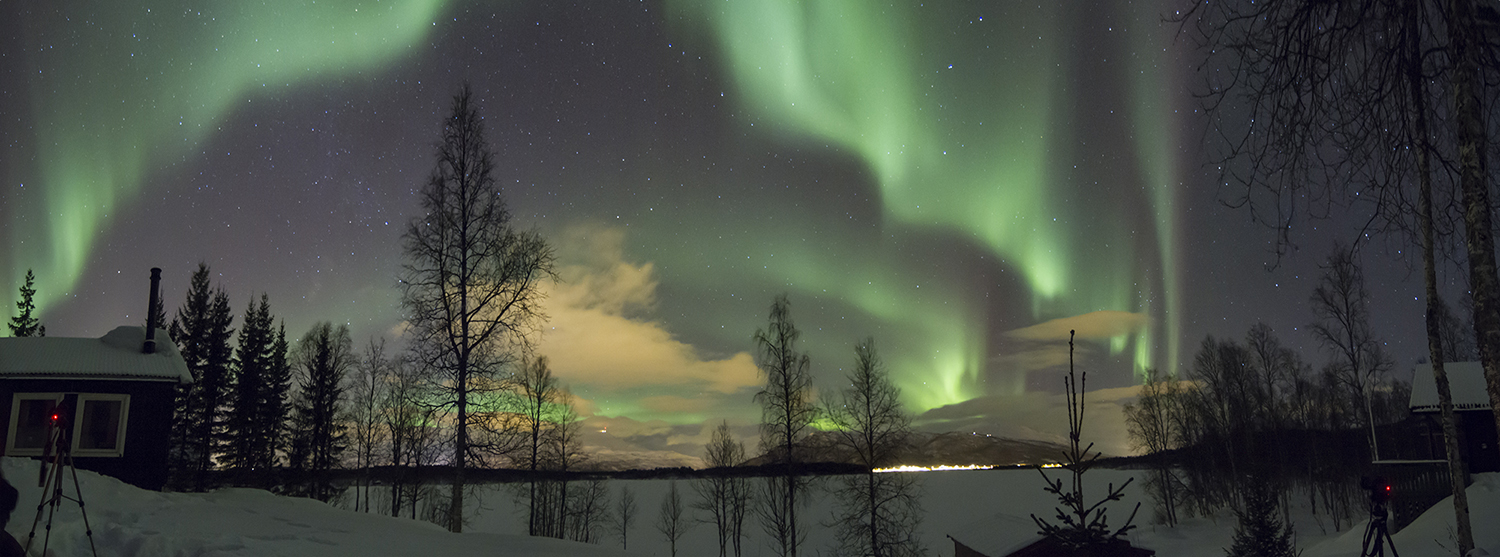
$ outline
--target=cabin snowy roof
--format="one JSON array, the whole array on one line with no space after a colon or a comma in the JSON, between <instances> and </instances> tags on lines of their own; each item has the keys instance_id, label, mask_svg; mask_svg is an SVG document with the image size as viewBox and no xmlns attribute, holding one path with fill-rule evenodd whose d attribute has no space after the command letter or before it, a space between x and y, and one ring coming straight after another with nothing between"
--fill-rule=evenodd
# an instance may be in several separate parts
<instances>
[{"instance_id":1,"label":"cabin snowy roof","mask_svg":"<svg viewBox=\"0 0 1500 557\"><path fill-rule=\"evenodd\" d=\"M1444 365L1445 372L1449 380L1454 410L1491 410L1481 362L1451 362ZM1409 407L1412 412L1438 412L1440 408L1431 364L1418 364L1412 380L1411 398Z\"/></svg>"},{"instance_id":2,"label":"cabin snowy roof","mask_svg":"<svg viewBox=\"0 0 1500 557\"><path fill-rule=\"evenodd\" d=\"M180 352L164 330L158 328L155 336L156 348L152 354L141 353L145 338L145 326L120 326L100 338L33 337L15 338L0 338L0 379L56 379L65 378L123 380L173 381L185 384L194 381Z\"/></svg>"},{"instance_id":3,"label":"cabin snowy roof","mask_svg":"<svg viewBox=\"0 0 1500 557\"><path fill-rule=\"evenodd\" d=\"M983 555L994 557L1005 557L1042 539L1038 526L1030 517L1022 518L1001 512L961 526L948 534L949 538Z\"/></svg>"}]
</instances>

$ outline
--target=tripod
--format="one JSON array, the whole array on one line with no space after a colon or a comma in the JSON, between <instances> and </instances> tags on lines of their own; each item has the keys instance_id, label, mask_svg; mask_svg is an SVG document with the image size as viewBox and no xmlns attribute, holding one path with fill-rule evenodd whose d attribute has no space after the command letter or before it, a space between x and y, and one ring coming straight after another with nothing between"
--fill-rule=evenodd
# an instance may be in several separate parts
<instances>
[{"instance_id":1,"label":"tripod","mask_svg":"<svg viewBox=\"0 0 1500 557\"><path fill-rule=\"evenodd\" d=\"M49 440L43 451L40 485L43 489L43 496L37 507L37 513L27 540L24 550L28 555L38 527L45 509L47 517L41 555L46 555L54 516L63 499L67 499L77 503L84 522L86 536L89 541L91 553L97 557L97 553L77 476L77 471L72 457L70 441L65 433L66 429L65 408L60 405L55 408L49 428ZM64 466L70 471L75 489L76 497L65 496L63 492L63 470Z\"/></svg>"},{"instance_id":2,"label":"tripod","mask_svg":"<svg viewBox=\"0 0 1500 557\"><path fill-rule=\"evenodd\" d=\"M1364 533L1361 557L1384 557L1384 545L1389 544L1392 556L1399 557L1398 553L1387 527L1388 515L1385 502L1372 498L1370 510L1371 518Z\"/></svg>"}]
</instances>

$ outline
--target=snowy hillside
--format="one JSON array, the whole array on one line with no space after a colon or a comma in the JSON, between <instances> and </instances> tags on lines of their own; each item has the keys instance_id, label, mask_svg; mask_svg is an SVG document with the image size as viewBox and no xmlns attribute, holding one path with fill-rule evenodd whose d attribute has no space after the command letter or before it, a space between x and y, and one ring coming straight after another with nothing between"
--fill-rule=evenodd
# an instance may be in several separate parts
<instances>
[{"instance_id":1,"label":"snowy hillside","mask_svg":"<svg viewBox=\"0 0 1500 557\"><path fill-rule=\"evenodd\" d=\"M622 552L612 536L604 546L525 537L519 508L508 491L496 485L482 490L474 503L469 533L455 535L429 523L346 511L311 500L275 496L259 490L226 489L204 494L146 492L88 472L78 473L100 556L212 555L217 556L378 556L383 555L588 556L667 555L666 544L653 528L657 506L669 482L661 480L612 480L613 493L626 486L635 492L640 509L629 537L632 552ZM1001 544L1034 535L1029 514L1049 516L1056 502L1041 491L1042 481L1035 469L924 473L926 517L921 530L931 556L953 555L950 536L982 531ZM1235 527L1231 515L1192 519L1176 528L1152 527L1146 500L1131 538L1136 545L1154 549L1162 556L1222 555ZM1324 532L1317 518L1304 511L1295 513L1299 543L1306 557L1352 557L1358 555L1363 522L1344 532ZM1402 555L1452 555L1438 544L1447 545L1452 502L1443 502L1394 537ZM1493 555L1500 555L1500 530L1486 525L1500 524L1500 474L1484 474L1469 490L1478 545ZM6 478L20 490L21 503L6 529L24 545L41 492L37 487L38 464L28 459L6 458L0 460ZM90 554L77 506L66 500L54 522L51 549L61 557ZM804 515L813 527L805 546L811 555L826 553L831 540L830 530L818 524L829 516L828 497L820 497ZM698 525L680 542L680 556L716 555L717 551L711 526ZM1088 475L1090 493L1099 493L1105 484L1125 481L1133 472L1097 469ZM1125 501L1110 507L1111 524L1121 522L1142 495L1132 484ZM746 556L771 555L758 531L752 531L745 545ZM45 531L38 527L38 547Z\"/></svg>"}]
</instances>

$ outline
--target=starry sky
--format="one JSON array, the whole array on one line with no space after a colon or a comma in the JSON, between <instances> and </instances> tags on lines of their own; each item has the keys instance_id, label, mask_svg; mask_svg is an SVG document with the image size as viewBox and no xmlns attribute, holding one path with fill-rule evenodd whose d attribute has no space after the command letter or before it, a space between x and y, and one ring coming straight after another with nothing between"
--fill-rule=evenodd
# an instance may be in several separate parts
<instances>
[{"instance_id":1,"label":"starry sky","mask_svg":"<svg viewBox=\"0 0 1500 557\"><path fill-rule=\"evenodd\" d=\"M820 391L836 391L857 339L870 335L922 428L1052 438L1067 427L1059 406L1068 330L1078 330L1078 358L1101 405L1096 420L1107 451L1126 452L1117 412L1143 368L1180 369L1206 334L1240 338L1254 321L1266 321L1316 366L1328 358L1305 333L1318 264L1334 241L1357 237L1360 216L1310 223L1293 234L1299 248L1278 258L1271 232L1221 204L1194 89L1198 54L1161 19L1174 2L720 2L707 0L544 2L408 0L233 3L17 0L0 10L0 287L14 294L28 268L35 270L42 321L52 336L100 336L116 325L143 323L150 267L164 268L163 295L171 314L199 261L208 264L238 312L263 292L293 337L322 320L348 324L358 344L380 336L400 345L399 240L431 167L439 126L460 83L472 83L497 157L497 176L519 226L537 228L558 249L561 282L547 288L549 321L538 346L598 429L610 430L619 446L698 454L705 423L755 424L753 343L774 295L788 293ZM1380 333L1404 367L1422 354L1420 282L1399 239L1371 237L1364 252Z\"/></svg>"}]
</instances>

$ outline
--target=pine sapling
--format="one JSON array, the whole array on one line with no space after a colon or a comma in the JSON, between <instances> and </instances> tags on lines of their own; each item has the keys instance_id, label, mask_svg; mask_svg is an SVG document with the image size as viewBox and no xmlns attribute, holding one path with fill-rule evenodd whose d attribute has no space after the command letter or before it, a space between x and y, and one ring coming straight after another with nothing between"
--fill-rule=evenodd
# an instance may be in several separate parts
<instances>
[{"instance_id":1,"label":"pine sapling","mask_svg":"<svg viewBox=\"0 0 1500 557\"><path fill-rule=\"evenodd\" d=\"M1031 515L1041 534L1056 541L1065 551L1080 555L1091 555L1100 550L1127 544L1119 538L1133 528L1132 522L1140 506L1138 502L1121 528L1111 531L1107 524L1106 503L1122 500L1125 488L1134 480L1130 478L1117 488L1111 483L1104 498L1090 505L1085 502L1083 490L1083 475L1100 455L1097 451L1090 455L1093 444L1081 446L1081 431L1084 409L1084 401L1081 394L1086 384L1086 371L1080 378L1075 373L1073 362L1073 336L1075 331L1070 331L1069 349L1070 355L1069 375L1065 379L1070 431L1068 451L1064 453L1064 463L1062 467L1070 472L1072 477L1071 487L1066 487L1062 479L1054 480L1039 470L1047 484L1044 490L1057 496L1063 506L1056 508L1056 524Z\"/></svg>"}]
</instances>

